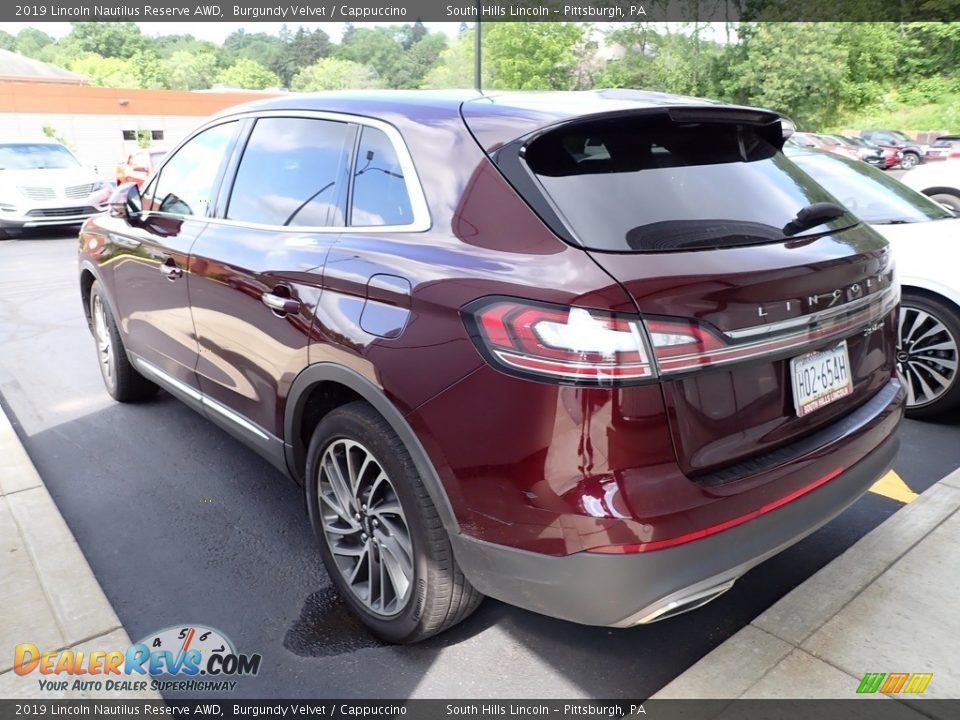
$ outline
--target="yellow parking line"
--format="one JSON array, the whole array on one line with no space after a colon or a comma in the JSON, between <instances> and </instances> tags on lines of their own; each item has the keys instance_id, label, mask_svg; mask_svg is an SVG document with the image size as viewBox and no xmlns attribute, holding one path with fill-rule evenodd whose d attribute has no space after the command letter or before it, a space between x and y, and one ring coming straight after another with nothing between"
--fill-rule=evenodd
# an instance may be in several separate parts
<instances>
[{"instance_id":1,"label":"yellow parking line","mask_svg":"<svg viewBox=\"0 0 960 720\"><path fill-rule=\"evenodd\" d=\"M894 470L891 470L881 478L870 488L871 492L876 493L905 504L911 502L918 497L918 494L912 491Z\"/></svg>"}]
</instances>

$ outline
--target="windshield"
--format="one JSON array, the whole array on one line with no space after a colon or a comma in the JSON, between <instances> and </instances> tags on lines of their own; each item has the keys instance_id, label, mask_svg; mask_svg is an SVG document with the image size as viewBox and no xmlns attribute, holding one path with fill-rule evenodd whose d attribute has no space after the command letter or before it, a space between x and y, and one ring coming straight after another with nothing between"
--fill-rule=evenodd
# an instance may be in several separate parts
<instances>
[{"instance_id":1,"label":"windshield","mask_svg":"<svg viewBox=\"0 0 960 720\"><path fill-rule=\"evenodd\" d=\"M62 145L51 143L6 143L0 145L0 170L57 169L79 167L79 163L73 155Z\"/></svg>"},{"instance_id":2,"label":"windshield","mask_svg":"<svg viewBox=\"0 0 960 720\"><path fill-rule=\"evenodd\" d=\"M836 156L808 152L791 155L791 159L860 219L871 224L913 223L954 217L951 213L938 204L883 173L862 162L845 160Z\"/></svg>"},{"instance_id":3,"label":"windshield","mask_svg":"<svg viewBox=\"0 0 960 720\"><path fill-rule=\"evenodd\" d=\"M777 150L781 141L779 125L760 127L723 123L675 123L661 116L632 118L594 121L565 126L538 138L526 147L523 158L573 235L585 248L610 251L661 252L738 246L785 240L788 226L802 210L817 202L833 202L833 198ZM792 237L809 236L854 225L858 220L847 214L798 231Z\"/></svg>"}]
</instances>

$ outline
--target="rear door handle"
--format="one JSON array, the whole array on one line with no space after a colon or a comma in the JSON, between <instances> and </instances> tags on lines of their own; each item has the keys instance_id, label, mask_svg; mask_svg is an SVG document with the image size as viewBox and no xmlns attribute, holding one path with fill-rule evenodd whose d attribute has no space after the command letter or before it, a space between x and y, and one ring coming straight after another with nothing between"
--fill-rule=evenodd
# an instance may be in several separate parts
<instances>
[{"instance_id":1,"label":"rear door handle","mask_svg":"<svg viewBox=\"0 0 960 720\"><path fill-rule=\"evenodd\" d=\"M164 263L160 265L160 272L165 278L171 281L181 278L183 275L183 270L171 259L167 259Z\"/></svg>"},{"instance_id":2,"label":"rear door handle","mask_svg":"<svg viewBox=\"0 0 960 720\"><path fill-rule=\"evenodd\" d=\"M278 315L297 314L300 312L301 304L299 300L286 296L279 295L274 291L269 291L262 294L261 299L264 304ZM286 288L282 288L282 292L284 291L289 292ZM282 287L278 285L278 289Z\"/></svg>"}]
</instances>

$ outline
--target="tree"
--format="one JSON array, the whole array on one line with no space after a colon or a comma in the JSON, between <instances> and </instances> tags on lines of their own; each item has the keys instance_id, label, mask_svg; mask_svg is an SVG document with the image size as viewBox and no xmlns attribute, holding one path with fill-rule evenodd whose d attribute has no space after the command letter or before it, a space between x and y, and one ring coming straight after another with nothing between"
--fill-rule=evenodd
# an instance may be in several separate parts
<instances>
[{"instance_id":1,"label":"tree","mask_svg":"<svg viewBox=\"0 0 960 720\"><path fill-rule=\"evenodd\" d=\"M397 87L395 76L404 49L398 40L397 29L385 27L354 28L349 36L345 33L343 40L333 55L339 59L367 65L373 69L386 87Z\"/></svg>"},{"instance_id":2,"label":"tree","mask_svg":"<svg viewBox=\"0 0 960 720\"><path fill-rule=\"evenodd\" d=\"M727 68L723 85L731 98L739 102L767 107L786 113L802 125L815 128L830 123L839 113L838 95L846 73L847 49L839 44L839 28L829 23L761 23L747 33L742 42L743 52L738 61Z\"/></svg>"},{"instance_id":3,"label":"tree","mask_svg":"<svg viewBox=\"0 0 960 720\"><path fill-rule=\"evenodd\" d=\"M492 23L490 28L485 31L484 47L485 59L491 66L493 78L493 87L503 89L572 89L575 84L574 70L577 64L575 49L584 39L584 26L575 23L526 22L522 23Z\"/></svg>"},{"instance_id":4,"label":"tree","mask_svg":"<svg viewBox=\"0 0 960 720\"><path fill-rule=\"evenodd\" d=\"M445 35L438 33L430 33L419 40L406 52L400 56L392 75L392 86L399 88L420 88L430 70L437 65L440 57L447 46L447 40Z\"/></svg>"},{"instance_id":5,"label":"tree","mask_svg":"<svg viewBox=\"0 0 960 720\"><path fill-rule=\"evenodd\" d=\"M217 73L217 57L212 53L201 52L193 53L183 50L178 50L168 58L162 61L163 72L167 87L175 89L185 89L189 90L210 88Z\"/></svg>"},{"instance_id":6,"label":"tree","mask_svg":"<svg viewBox=\"0 0 960 720\"><path fill-rule=\"evenodd\" d=\"M12 51L15 51L16 39L13 35L6 31L0 30L0 49Z\"/></svg>"},{"instance_id":7,"label":"tree","mask_svg":"<svg viewBox=\"0 0 960 720\"><path fill-rule=\"evenodd\" d=\"M474 87L474 30L468 30L463 36L452 41L440 54L437 62L428 72L421 83L421 87L431 89L470 88ZM490 85L492 77L489 63L482 65L483 75L482 83L485 87Z\"/></svg>"},{"instance_id":8,"label":"tree","mask_svg":"<svg viewBox=\"0 0 960 720\"><path fill-rule=\"evenodd\" d=\"M89 51L73 62L68 68L74 72L86 76L93 85L107 87L140 87L133 63L129 59L117 58L108 58Z\"/></svg>"},{"instance_id":9,"label":"tree","mask_svg":"<svg viewBox=\"0 0 960 720\"><path fill-rule=\"evenodd\" d=\"M375 88L380 86L375 72L370 68L359 63L332 57L328 57L320 60L297 73L292 80L291 89L298 91L357 89Z\"/></svg>"},{"instance_id":10,"label":"tree","mask_svg":"<svg viewBox=\"0 0 960 720\"><path fill-rule=\"evenodd\" d=\"M220 71L216 78L217 82L229 85L235 85L245 89L260 89L275 88L280 86L280 78L273 72L264 67L255 61L245 58L240 58L230 67Z\"/></svg>"},{"instance_id":11,"label":"tree","mask_svg":"<svg viewBox=\"0 0 960 720\"><path fill-rule=\"evenodd\" d=\"M133 22L76 22L71 24L73 28L64 41L74 44L82 53L93 53L109 58L130 58L143 47L146 40L142 35L138 26Z\"/></svg>"},{"instance_id":12,"label":"tree","mask_svg":"<svg viewBox=\"0 0 960 720\"><path fill-rule=\"evenodd\" d=\"M38 57L42 50L47 47L55 44L55 39L51 36L35 28L25 28L17 33L13 50L23 55L34 58Z\"/></svg>"}]
</instances>

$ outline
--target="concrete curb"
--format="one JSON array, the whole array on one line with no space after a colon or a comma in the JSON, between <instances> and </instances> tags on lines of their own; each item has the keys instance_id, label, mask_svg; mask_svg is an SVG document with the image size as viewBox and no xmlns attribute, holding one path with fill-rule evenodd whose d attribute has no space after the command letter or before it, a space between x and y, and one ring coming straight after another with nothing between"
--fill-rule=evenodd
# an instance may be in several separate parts
<instances>
[{"instance_id":1,"label":"concrete curb","mask_svg":"<svg viewBox=\"0 0 960 720\"><path fill-rule=\"evenodd\" d=\"M127 648L130 640L62 516L57 508L4 412L0 408L0 698L116 698L117 693L81 691L48 692L39 690L37 671L23 677L13 672L14 648L18 643L33 643L42 651L76 649L86 651ZM73 680L72 675L44 675L42 679ZM146 692L135 696L144 699L161 699L158 693Z\"/></svg>"},{"instance_id":2,"label":"concrete curb","mask_svg":"<svg viewBox=\"0 0 960 720\"><path fill-rule=\"evenodd\" d=\"M955 553L955 547L946 534L960 532L960 468L925 491L913 503L901 509L843 553L657 693L653 699L688 698L736 699L741 698L852 698L865 671L947 672L945 683L933 683L923 697L960 697L960 675L949 662L925 655L939 640L921 635L930 628L924 622L928 615L954 614L948 593L957 586L949 574L930 570L945 546ZM922 586L933 606L917 608L917 597L906 597ZM895 633L884 620L906 620ZM924 663L923 656L934 666L902 667L903 662ZM877 620L873 632L864 632L871 615ZM953 633L940 622L940 632L949 636ZM901 650L908 645L924 645L907 652Z\"/></svg>"}]
</instances>

